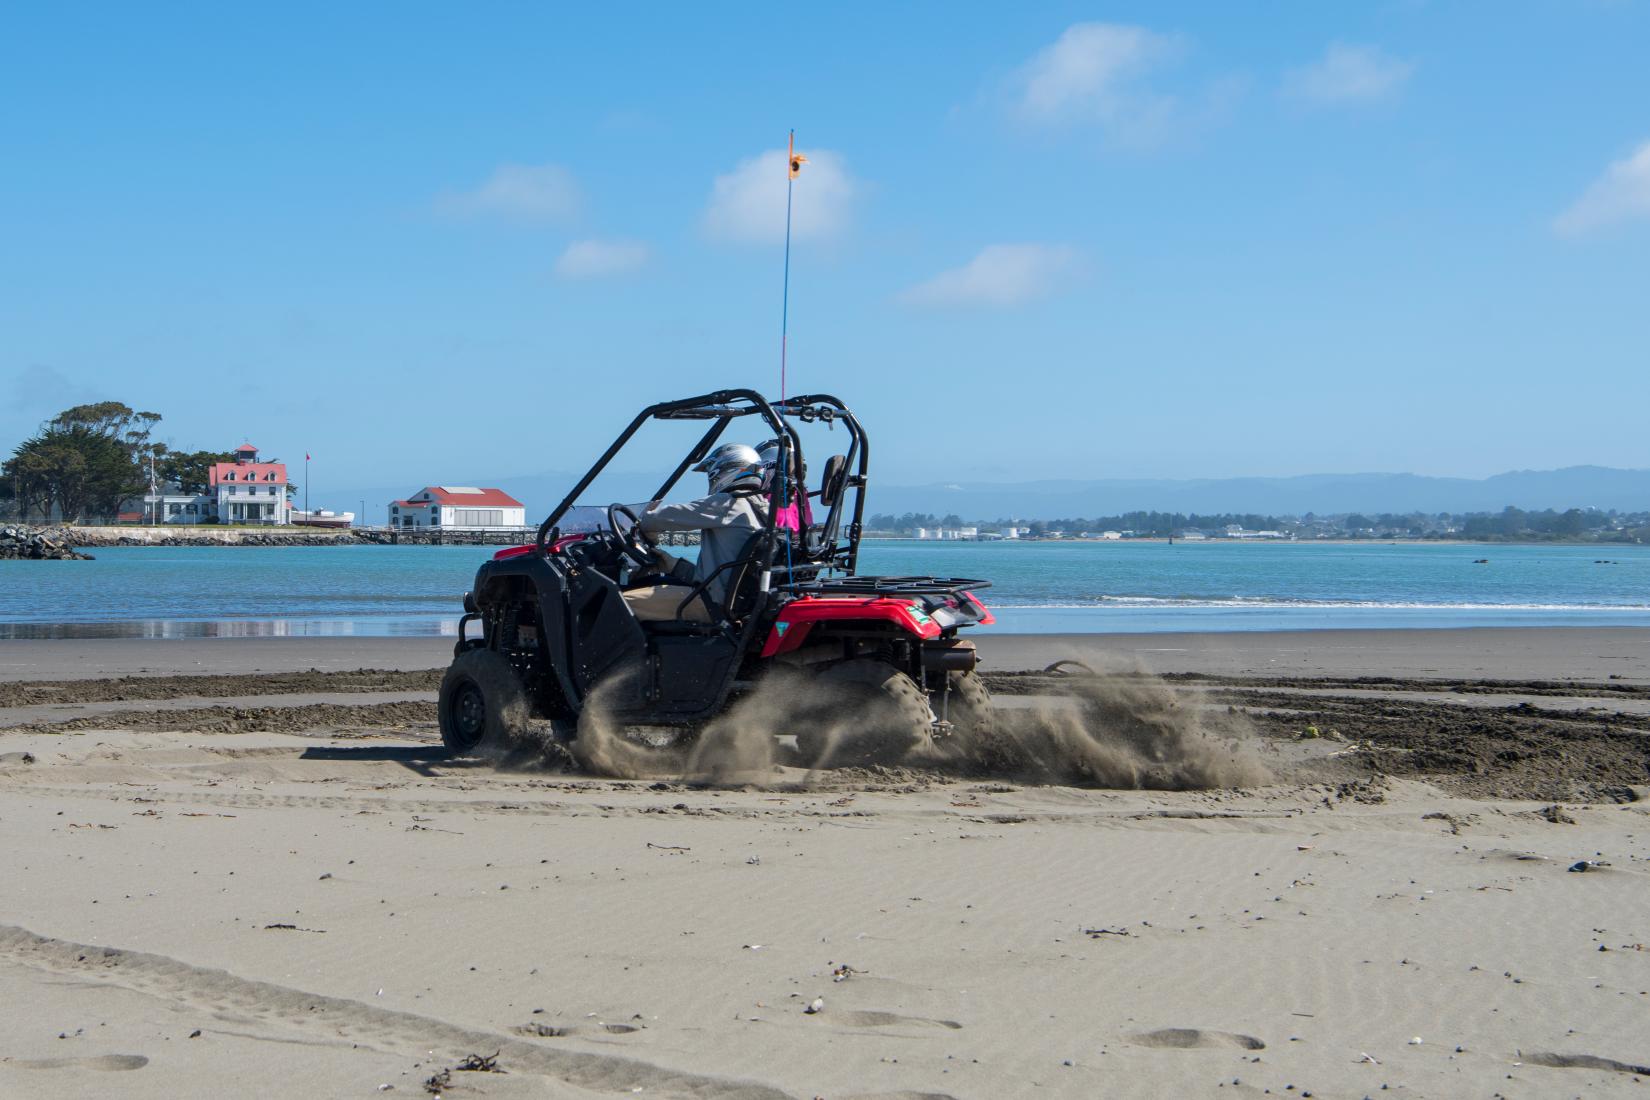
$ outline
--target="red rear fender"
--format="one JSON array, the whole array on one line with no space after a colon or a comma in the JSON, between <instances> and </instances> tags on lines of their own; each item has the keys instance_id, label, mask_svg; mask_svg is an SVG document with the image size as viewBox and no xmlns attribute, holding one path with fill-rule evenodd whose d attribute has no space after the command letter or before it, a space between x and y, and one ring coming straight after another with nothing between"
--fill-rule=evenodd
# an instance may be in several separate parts
<instances>
[{"instance_id":1,"label":"red rear fender","mask_svg":"<svg viewBox=\"0 0 1650 1100\"><path fill-rule=\"evenodd\" d=\"M914 636L925 640L939 637L941 629L918 604L910 600L891 597L859 598L827 598L804 596L783 608L770 632L761 654L764 658L791 651L801 646L815 624L852 621L890 623Z\"/></svg>"}]
</instances>

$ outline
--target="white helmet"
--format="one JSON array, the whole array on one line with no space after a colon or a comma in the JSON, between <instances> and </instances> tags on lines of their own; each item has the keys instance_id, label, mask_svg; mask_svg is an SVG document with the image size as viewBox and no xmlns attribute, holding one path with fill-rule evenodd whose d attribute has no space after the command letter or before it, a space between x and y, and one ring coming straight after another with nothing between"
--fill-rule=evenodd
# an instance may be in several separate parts
<instances>
[{"instance_id":1,"label":"white helmet","mask_svg":"<svg viewBox=\"0 0 1650 1100\"><path fill-rule=\"evenodd\" d=\"M707 474L710 492L727 492L739 488L759 489L761 484L761 459L753 448L745 444L731 443L720 446L692 469Z\"/></svg>"},{"instance_id":2,"label":"white helmet","mask_svg":"<svg viewBox=\"0 0 1650 1100\"><path fill-rule=\"evenodd\" d=\"M761 462L765 489L772 479L777 468L781 452L781 442L777 438L768 440L758 445L756 450ZM799 473L806 474L805 466L801 463L800 456L793 452L794 460L797 464Z\"/></svg>"}]
</instances>

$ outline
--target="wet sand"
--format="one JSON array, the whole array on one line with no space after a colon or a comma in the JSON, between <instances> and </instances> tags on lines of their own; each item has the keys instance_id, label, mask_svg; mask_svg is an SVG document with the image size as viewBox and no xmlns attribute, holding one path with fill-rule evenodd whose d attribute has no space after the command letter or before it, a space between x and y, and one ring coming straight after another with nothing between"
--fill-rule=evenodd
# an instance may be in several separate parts
<instances>
[{"instance_id":1,"label":"wet sand","mask_svg":"<svg viewBox=\"0 0 1650 1100\"><path fill-rule=\"evenodd\" d=\"M982 647L1006 716L1060 694L1054 678L1021 673L1076 654L1167 692L1189 712L1241 719L1273 780L1241 791L1120 791L915 765L811 774L780 760L758 783L722 788L496 768L441 751L429 700L450 639L0 642L0 1035L0 1095L109 1096L328 1095L582 1096L1272 1096L1639 1095L1650 1073L1643 1022L1650 1007L1650 801L1650 631L1514 630L987 639ZM1167 677L1141 680L1139 661Z\"/></svg>"},{"instance_id":2,"label":"wet sand","mask_svg":"<svg viewBox=\"0 0 1650 1100\"><path fill-rule=\"evenodd\" d=\"M1076 653L1100 653L1138 660L1156 671L1237 674L1276 673L1607 679L1611 674L1650 680L1650 629L1630 627L1500 628L1294 631L1211 633L1017 635L981 631L979 645L989 668L1008 670L1040 668ZM226 672L238 668L250 672L337 671L361 668L420 669L442 666L450 659L454 639L447 637L319 637L259 639L150 639L0 640L0 680Z\"/></svg>"}]
</instances>

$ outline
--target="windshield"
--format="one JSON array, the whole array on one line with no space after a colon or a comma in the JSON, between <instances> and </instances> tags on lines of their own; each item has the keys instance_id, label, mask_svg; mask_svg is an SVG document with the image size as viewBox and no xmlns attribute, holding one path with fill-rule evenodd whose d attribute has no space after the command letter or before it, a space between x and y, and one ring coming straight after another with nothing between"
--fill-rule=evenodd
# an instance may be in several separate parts
<instances>
[{"instance_id":1,"label":"windshield","mask_svg":"<svg viewBox=\"0 0 1650 1100\"><path fill-rule=\"evenodd\" d=\"M558 526L562 535L589 534L608 529L606 509L601 507L580 505L570 508L561 519Z\"/></svg>"}]
</instances>

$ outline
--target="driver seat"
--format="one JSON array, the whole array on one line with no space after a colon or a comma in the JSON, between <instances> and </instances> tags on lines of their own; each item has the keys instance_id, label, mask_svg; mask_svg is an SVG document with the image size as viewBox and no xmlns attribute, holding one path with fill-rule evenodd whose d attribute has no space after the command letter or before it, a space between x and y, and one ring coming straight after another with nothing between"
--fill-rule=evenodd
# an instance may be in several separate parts
<instances>
[{"instance_id":1,"label":"driver seat","mask_svg":"<svg viewBox=\"0 0 1650 1100\"><path fill-rule=\"evenodd\" d=\"M695 591L692 586L677 584L661 583L626 590L623 594L625 602L637 620L647 624L678 622L709 624L712 620L703 600L695 598L685 607L681 606Z\"/></svg>"},{"instance_id":2,"label":"driver seat","mask_svg":"<svg viewBox=\"0 0 1650 1100\"><path fill-rule=\"evenodd\" d=\"M663 584L633 589L626 592L627 603L647 631L655 633L702 633L708 627L718 631L725 625L737 625L761 602L759 588L760 572L755 566L764 533L758 531L747 540L738 557L724 564L717 572L726 574L726 603L719 603L704 590L703 583L697 585ZM648 595L633 601L630 597L643 593ZM684 608L681 602L691 596L691 600Z\"/></svg>"}]
</instances>

